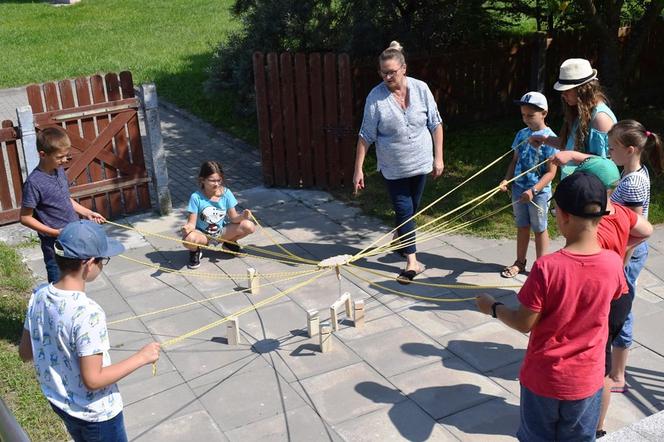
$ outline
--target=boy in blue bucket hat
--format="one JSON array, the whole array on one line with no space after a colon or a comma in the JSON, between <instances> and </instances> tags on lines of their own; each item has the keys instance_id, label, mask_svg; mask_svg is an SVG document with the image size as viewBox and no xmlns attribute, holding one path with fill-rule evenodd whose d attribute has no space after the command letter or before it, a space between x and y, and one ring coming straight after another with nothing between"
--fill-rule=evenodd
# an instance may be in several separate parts
<instances>
[{"instance_id":1,"label":"boy in blue bucket hat","mask_svg":"<svg viewBox=\"0 0 664 442\"><path fill-rule=\"evenodd\" d=\"M110 258L125 251L122 244L107 237L102 226L90 221L78 221L67 224L61 231L55 243L55 258L60 271L60 278L56 282L37 286L30 299L19 351L20 357L25 361L33 360L39 385L54 411L60 416L74 441L127 441L122 412L123 406L116 382L142 366L156 361L159 356L159 343L151 343L121 362L112 365L108 352L110 346L104 310L85 294L85 284L96 279Z\"/></svg>"}]
</instances>

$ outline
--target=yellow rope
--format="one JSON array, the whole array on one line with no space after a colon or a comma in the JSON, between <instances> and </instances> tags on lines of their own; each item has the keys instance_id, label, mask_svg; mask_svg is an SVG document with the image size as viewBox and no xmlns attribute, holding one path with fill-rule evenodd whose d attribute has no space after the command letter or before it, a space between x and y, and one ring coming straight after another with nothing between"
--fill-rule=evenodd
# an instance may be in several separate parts
<instances>
[{"instance_id":1,"label":"yellow rope","mask_svg":"<svg viewBox=\"0 0 664 442\"><path fill-rule=\"evenodd\" d=\"M194 330L166 341L161 344L161 348L171 346L181 341L211 329L223 323L266 305L318 279L328 273L330 269L320 271L322 272L309 279L278 293L275 295L253 305L244 308L226 317Z\"/></svg>"},{"instance_id":2,"label":"yellow rope","mask_svg":"<svg viewBox=\"0 0 664 442\"><path fill-rule=\"evenodd\" d=\"M212 273L192 271L186 271L164 267L150 262L138 260L122 254L118 256L126 260L167 273L179 274L185 276L199 277L208 279L235 280L249 279L248 274L226 274L220 275L216 273ZM290 272L266 273L260 273L259 276L267 278L307 274L317 270L313 269L309 270L305 270Z\"/></svg>"},{"instance_id":3,"label":"yellow rope","mask_svg":"<svg viewBox=\"0 0 664 442\"><path fill-rule=\"evenodd\" d=\"M397 226L389 232L379 238L359 252L358 255L362 254L386 237L392 234L409 221L427 210L437 204L449 195L473 179L480 175L511 153L522 144L526 142L524 139L523 141L494 160L450 190L450 191L446 193L405 221Z\"/></svg>"},{"instance_id":4,"label":"yellow rope","mask_svg":"<svg viewBox=\"0 0 664 442\"><path fill-rule=\"evenodd\" d=\"M124 229L136 231L136 232L146 236L150 236L193 246L212 251L228 253L238 256L248 256L260 259L270 260L292 265L305 265L314 266L315 264L302 263L298 262L294 262L291 260L284 260L262 256L234 252L220 247L216 247L208 245L203 245L188 241L183 240L178 238L147 231L134 227L113 222L106 220L107 223ZM258 249L262 253L270 255L277 255L282 256L281 254L263 249Z\"/></svg>"},{"instance_id":5,"label":"yellow rope","mask_svg":"<svg viewBox=\"0 0 664 442\"><path fill-rule=\"evenodd\" d=\"M454 289L470 289L468 290L483 289L520 288L522 285L504 285L500 286L496 285L483 285L457 284L442 284L425 282L423 281L413 280L409 282L415 285L419 285L432 287ZM382 276L390 280L396 280L396 276L392 274L356 265L357 264L348 264L352 267L378 276Z\"/></svg>"},{"instance_id":6,"label":"yellow rope","mask_svg":"<svg viewBox=\"0 0 664 442\"><path fill-rule=\"evenodd\" d=\"M251 288L247 288L240 290L236 290L201 300L189 302L184 304L174 306L142 314L124 318L110 322L108 322L108 325L114 325L132 320L139 319L167 312L205 303L230 296L251 291ZM287 281L303 277L321 271L318 269L306 271L307 273L263 284L258 285L259 288L263 287L267 287Z\"/></svg>"},{"instance_id":7,"label":"yellow rope","mask_svg":"<svg viewBox=\"0 0 664 442\"><path fill-rule=\"evenodd\" d=\"M419 300L437 302L459 302L468 301L476 299L476 297L458 298L453 299L449 298L428 297L424 296L416 295L388 288L381 285L376 282L373 282L356 274L356 273L349 269L345 268L344 270L359 279L369 284L379 288L397 295L402 296L408 297Z\"/></svg>"}]
</instances>

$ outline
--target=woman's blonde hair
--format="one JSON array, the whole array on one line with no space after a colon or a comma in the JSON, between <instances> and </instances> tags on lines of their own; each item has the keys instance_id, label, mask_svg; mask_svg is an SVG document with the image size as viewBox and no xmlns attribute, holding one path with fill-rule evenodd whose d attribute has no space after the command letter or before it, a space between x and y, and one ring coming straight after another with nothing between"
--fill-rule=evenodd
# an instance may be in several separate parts
<instances>
[{"instance_id":1,"label":"woman's blonde hair","mask_svg":"<svg viewBox=\"0 0 664 442\"><path fill-rule=\"evenodd\" d=\"M593 109L601 102L608 104L608 99L600 85L598 80L593 80L575 88L577 93L578 100L576 106L570 106L562 99L562 107L564 115L564 122L560 133L561 145L563 149L567 144L569 137L574 136L574 150L581 151L585 151L584 147L587 136L589 135ZM579 123L575 133L571 134L574 120L578 117Z\"/></svg>"},{"instance_id":2,"label":"woman's blonde hair","mask_svg":"<svg viewBox=\"0 0 664 442\"><path fill-rule=\"evenodd\" d=\"M388 47L380 54L379 59L379 66L382 62L393 59L398 61L401 65L405 65L405 58L403 52L403 48L401 44L397 41L392 41Z\"/></svg>"}]
</instances>

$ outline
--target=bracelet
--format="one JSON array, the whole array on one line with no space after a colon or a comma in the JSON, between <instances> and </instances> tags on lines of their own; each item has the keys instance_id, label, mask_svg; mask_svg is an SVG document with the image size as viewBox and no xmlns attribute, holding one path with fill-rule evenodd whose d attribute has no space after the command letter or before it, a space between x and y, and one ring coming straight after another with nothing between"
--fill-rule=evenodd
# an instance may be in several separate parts
<instances>
[{"instance_id":1,"label":"bracelet","mask_svg":"<svg viewBox=\"0 0 664 442\"><path fill-rule=\"evenodd\" d=\"M497 306L500 305L505 305L501 302L494 302L491 307L492 315L493 318L497 318L496 309Z\"/></svg>"}]
</instances>

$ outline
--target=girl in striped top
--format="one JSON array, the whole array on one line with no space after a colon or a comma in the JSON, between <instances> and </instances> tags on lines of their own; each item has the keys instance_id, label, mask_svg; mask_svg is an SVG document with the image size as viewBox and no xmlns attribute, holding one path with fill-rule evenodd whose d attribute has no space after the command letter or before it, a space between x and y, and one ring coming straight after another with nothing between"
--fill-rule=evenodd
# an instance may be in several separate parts
<instances>
[{"instance_id":1,"label":"girl in striped top","mask_svg":"<svg viewBox=\"0 0 664 442\"><path fill-rule=\"evenodd\" d=\"M646 160L655 174L660 175L664 169L664 152L661 139L657 134L649 131L639 122L632 120L624 120L615 124L608 133L610 156L617 165L623 167L621 179L617 187L611 196L611 201L627 207L642 215L647 219L650 200L650 179L648 170L642 161ZM632 333L633 315L631 311L619 335L613 342L612 365L610 376L614 382L613 392L622 392L626 391L625 382L625 370L627 359L628 349L632 342ZM625 273L629 291L629 296L635 297L636 281L646 261L648 254L648 244L644 242L635 247L626 264Z\"/></svg>"}]
</instances>

